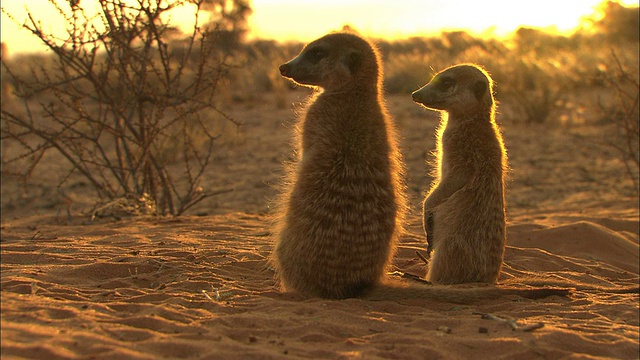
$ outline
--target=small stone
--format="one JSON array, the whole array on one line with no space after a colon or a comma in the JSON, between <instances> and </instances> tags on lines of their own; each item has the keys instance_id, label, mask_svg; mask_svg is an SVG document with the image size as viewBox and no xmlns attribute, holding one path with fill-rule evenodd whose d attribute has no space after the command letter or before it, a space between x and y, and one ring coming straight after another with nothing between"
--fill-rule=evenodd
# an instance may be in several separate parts
<instances>
[{"instance_id":1,"label":"small stone","mask_svg":"<svg viewBox=\"0 0 640 360\"><path fill-rule=\"evenodd\" d=\"M488 328L484 327L479 327L479 333L483 333L484 334L488 333Z\"/></svg>"}]
</instances>

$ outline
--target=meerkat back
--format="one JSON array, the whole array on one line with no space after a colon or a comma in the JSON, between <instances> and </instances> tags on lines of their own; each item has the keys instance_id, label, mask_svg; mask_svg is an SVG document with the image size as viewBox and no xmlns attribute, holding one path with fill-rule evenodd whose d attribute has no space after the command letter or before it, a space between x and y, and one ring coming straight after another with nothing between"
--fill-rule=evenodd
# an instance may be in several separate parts
<instances>
[{"instance_id":1,"label":"meerkat back","mask_svg":"<svg viewBox=\"0 0 640 360\"><path fill-rule=\"evenodd\" d=\"M413 99L427 108L443 112L442 120L437 133L437 177L423 204L424 220L429 246L433 250L426 279L434 283L447 284L474 282L495 283L501 269L506 239L505 191L504 178L507 166L506 152L500 132L495 121L495 102L493 96L493 84L489 75L480 67L470 64L463 64L448 68L438 74L425 86L413 93Z\"/></svg>"},{"instance_id":2,"label":"meerkat back","mask_svg":"<svg viewBox=\"0 0 640 360\"><path fill-rule=\"evenodd\" d=\"M311 296L330 298L342 298L359 296L381 282L395 249L395 242L402 227L405 200L401 180L401 159L397 149L394 129L386 112L380 92L382 67L376 49L365 40L353 34L336 33L325 36L307 45L298 56L280 67L282 75L300 84L315 87L316 91L300 121L297 148L298 159L294 165L281 200L282 211L275 231L276 243L273 255L276 270L285 289Z\"/></svg>"}]
</instances>

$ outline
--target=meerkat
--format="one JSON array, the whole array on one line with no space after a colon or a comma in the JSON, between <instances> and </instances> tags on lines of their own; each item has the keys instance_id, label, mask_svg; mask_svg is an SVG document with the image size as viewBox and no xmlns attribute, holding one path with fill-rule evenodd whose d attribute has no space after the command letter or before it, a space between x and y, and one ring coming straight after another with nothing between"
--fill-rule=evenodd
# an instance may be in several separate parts
<instances>
[{"instance_id":1,"label":"meerkat","mask_svg":"<svg viewBox=\"0 0 640 360\"><path fill-rule=\"evenodd\" d=\"M356 297L373 300L414 298L466 303L512 295L535 299L552 295L566 296L570 290L557 288L525 289L486 287L461 289L408 283L387 278L386 272L403 229L407 209L404 183L402 179L404 168L398 148L395 129L385 107L382 95L382 65L377 51L371 43L357 35L348 33L333 33L307 44L296 58L280 66L281 74L299 84L316 89L302 113L294 146L297 157L288 169L289 174L277 208L274 228L275 244L271 260L284 290L310 297L337 299Z\"/></svg>"},{"instance_id":2,"label":"meerkat","mask_svg":"<svg viewBox=\"0 0 640 360\"><path fill-rule=\"evenodd\" d=\"M358 35L343 32L329 34L306 45L298 56L279 67L281 75L301 85L316 89L301 118L296 147L298 156L283 201L284 210L276 229L275 266L285 290L326 298L343 298L360 296L381 282L394 253L396 241L402 230L406 205L401 156L397 148L396 131L384 103L382 95L382 68L379 54L372 44Z\"/></svg>"},{"instance_id":3,"label":"meerkat","mask_svg":"<svg viewBox=\"0 0 640 360\"><path fill-rule=\"evenodd\" d=\"M479 66L471 64L462 64L450 67L435 75L429 83L412 94L413 100L427 108L442 112L441 121L437 131L436 178L423 203L424 227L427 233L428 249L433 251L430 261L426 279L435 284L452 284L476 282L495 284L501 269L506 242L505 187L505 174L507 170L507 155L501 133L495 121L496 104L493 94L493 81L487 72Z\"/></svg>"}]
</instances>

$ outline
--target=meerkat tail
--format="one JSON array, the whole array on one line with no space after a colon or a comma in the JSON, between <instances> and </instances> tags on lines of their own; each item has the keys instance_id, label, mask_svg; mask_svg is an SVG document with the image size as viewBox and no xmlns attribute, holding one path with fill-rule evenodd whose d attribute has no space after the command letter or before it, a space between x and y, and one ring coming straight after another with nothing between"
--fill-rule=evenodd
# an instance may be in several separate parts
<instances>
[{"instance_id":1,"label":"meerkat tail","mask_svg":"<svg viewBox=\"0 0 640 360\"><path fill-rule=\"evenodd\" d=\"M568 280L530 277L525 277L523 278L513 278L502 282L501 285L505 286L522 285L539 288L550 287L559 287L568 288L575 291L594 291L615 294L640 294L640 285L618 286L603 286L581 283L572 282Z\"/></svg>"},{"instance_id":2,"label":"meerkat tail","mask_svg":"<svg viewBox=\"0 0 640 360\"><path fill-rule=\"evenodd\" d=\"M462 304L469 304L478 303L484 301L505 298L509 296L516 296L528 299L536 300L553 296L567 297L572 293L572 289L551 286L538 288L525 288L503 287L493 285L474 287L466 287L462 288L442 285L410 284L398 281L386 283L373 289L364 296L364 299L377 301L387 300L398 301L409 299L420 299Z\"/></svg>"}]
</instances>

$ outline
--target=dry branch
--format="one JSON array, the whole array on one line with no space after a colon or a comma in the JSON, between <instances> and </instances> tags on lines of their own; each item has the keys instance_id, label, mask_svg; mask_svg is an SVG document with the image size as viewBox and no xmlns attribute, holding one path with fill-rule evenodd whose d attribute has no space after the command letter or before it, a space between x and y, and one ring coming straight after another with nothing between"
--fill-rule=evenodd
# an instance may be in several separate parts
<instances>
[{"instance_id":1,"label":"dry branch","mask_svg":"<svg viewBox=\"0 0 640 360\"><path fill-rule=\"evenodd\" d=\"M74 2L69 10L54 0L50 0L67 23L68 37L58 38L46 32L40 23L30 13L24 27L42 41L53 54L53 64L32 64L30 79L19 77L3 58L2 65L19 91L17 95L22 105L22 111L7 107L1 110L2 139L16 142L21 149L17 155L3 160L3 164L28 163L24 176L28 176L41 160L45 152L53 150L62 155L72 168L88 180L100 198L109 201L128 198L150 198L158 214L180 215L211 194L199 185L207 167L212 165L215 140L220 136L207 130L214 119L205 118L207 112L240 125L218 108L215 102L218 85L229 69L228 59L231 54L224 40L230 29L238 29L248 8L243 0L238 0L221 7L216 0L150 1L99 0L99 12L95 15L87 13L80 2ZM183 4L195 6L195 23L189 34L183 35L163 20L164 14ZM200 22L202 11L212 12L213 23L204 24ZM60 180L59 186L67 180L68 175Z\"/></svg>"}]
</instances>

